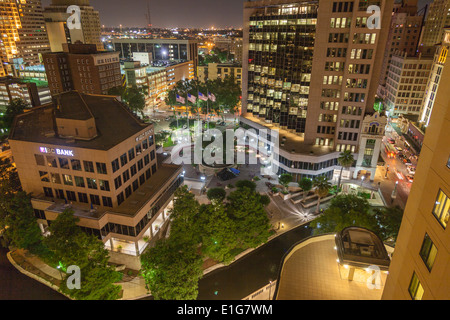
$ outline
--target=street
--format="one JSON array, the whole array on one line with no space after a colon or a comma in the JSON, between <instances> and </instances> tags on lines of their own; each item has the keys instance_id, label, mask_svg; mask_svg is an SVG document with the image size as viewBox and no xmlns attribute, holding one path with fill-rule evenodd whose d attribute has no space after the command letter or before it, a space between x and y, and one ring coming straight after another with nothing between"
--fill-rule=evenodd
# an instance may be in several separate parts
<instances>
[{"instance_id":1,"label":"street","mask_svg":"<svg viewBox=\"0 0 450 320\"><path fill-rule=\"evenodd\" d=\"M60 294L54 290L47 286L19 272L9 261L6 256L8 249L0 247L0 300L68 300L65 296Z\"/></svg>"},{"instance_id":2,"label":"street","mask_svg":"<svg viewBox=\"0 0 450 320\"><path fill-rule=\"evenodd\" d=\"M199 282L199 291L198 300L240 300L266 285L270 282L277 279L281 261L285 253L296 243L310 236L312 231L307 225L302 225L282 234L228 266L213 271L202 278Z\"/></svg>"}]
</instances>

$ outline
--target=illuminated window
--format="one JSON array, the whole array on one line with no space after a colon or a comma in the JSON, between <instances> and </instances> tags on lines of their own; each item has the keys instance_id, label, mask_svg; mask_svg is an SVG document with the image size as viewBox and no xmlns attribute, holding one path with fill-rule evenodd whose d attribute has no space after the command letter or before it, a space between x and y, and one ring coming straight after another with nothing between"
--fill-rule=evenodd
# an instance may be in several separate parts
<instances>
[{"instance_id":1,"label":"illuminated window","mask_svg":"<svg viewBox=\"0 0 450 320\"><path fill-rule=\"evenodd\" d=\"M437 249L428 234L425 234L425 235L422 246L420 251L420 255L422 259L427 267L427 268L430 272L432 268L437 254Z\"/></svg>"},{"instance_id":2,"label":"illuminated window","mask_svg":"<svg viewBox=\"0 0 450 320\"><path fill-rule=\"evenodd\" d=\"M438 220L445 229L446 227L449 219L450 213L450 200L446 194L441 190L440 190L435 203L434 210L433 208L433 213Z\"/></svg>"},{"instance_id":3,"label":"illuminated window","mask_svg":"<svg viewBox=\"0 0 450 320\"><path fill-rule=\"evenodd\" d=\"M414 271L408 290L413 300L421 300L424 292L423 288L415 272Z\"/></svg>"}]
</instances>

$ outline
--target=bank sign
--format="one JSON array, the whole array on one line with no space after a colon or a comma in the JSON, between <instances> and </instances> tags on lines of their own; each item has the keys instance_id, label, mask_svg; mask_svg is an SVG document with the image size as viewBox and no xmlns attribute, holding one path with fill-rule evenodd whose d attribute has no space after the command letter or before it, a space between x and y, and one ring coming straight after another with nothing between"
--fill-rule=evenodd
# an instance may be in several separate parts
<instances>
[{"instance_id":1,"label":"bank sign","mask_svg":"<svg viewBox=\"0 0 450 320\"><path fill-rule=\"evenodd\" d=\"M40 153L53 154L65 156L69 156L74 157L73 150L64 149L54 148L40 147Z\"/></svg>"}]
</instances>

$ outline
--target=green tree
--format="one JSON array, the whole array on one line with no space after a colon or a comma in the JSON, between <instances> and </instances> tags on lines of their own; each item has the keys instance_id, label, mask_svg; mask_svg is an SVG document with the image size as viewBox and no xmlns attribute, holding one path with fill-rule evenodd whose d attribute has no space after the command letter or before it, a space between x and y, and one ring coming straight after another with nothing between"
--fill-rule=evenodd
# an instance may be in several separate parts
<instances>
[{"instance_id":1,"label":"green tree","mask_svg":"<svg viewBox=\"0 0 450 320\"><path fill-rule=\"evenodd\" d=\"M311 179L304 177L298 183L299 187L302 189L303 193L303 199L305 199L309 191L311 190L313 186L313 182Z\"/></svg>"},{"instance_id":2,"label":"green tree","mask_svg":"<svg viewBox=\"0 0 450 320\"><path fill-rule=\"evenodd\" d=\"M269 196L265 195L261 195L260 200L260 202L264 207L268 205L270 202L271 201Z\"/></svg>"},{"instance_id":3,"label":"green tree","mask_svg":"<svg viewBox=\"0 0 450 320\"><path fill-rule=\"evenodd\" d=\"M6 129L10 130L13 124L14 120L16 116L23 113L26 108L30 107L23 99L17 98L18 99L14 99L7 105L6 110L3 117L3 122Z\"/></svg>"},{"instance_id":4,"label":"green tree","mask_svg":"<svg viewBox=\"0 0 450 320\"><path fill-rule=\"evenodd\" d=\"M316 212L319 212L320 204L320 202L322 198L327 196L331 187L331 183L328 180L326 176L316 176L313 180L313 185L315 188L315 192L318 197L318 200Z\"/></svg>"},{"instance_id":5,"label":"green tree","mask_svg":"<svg viewBox=\"0 0 450 320\"><path fill-rule=\"evenodd\" d=\"M341 167L339 178L337 186L337 191L336 193L337 195L341 186L341 181L342 173L344 168L348 168L353 164L355 160L350 150L345 150L344 152L340 153L340 155L338 158L338 162Z\"/></svg>"},{"instance_id":6,"label":"green tree","mask_svg":"<svg viewBox=\"0 0 450 320\"><path fill-rule=\"evenodd\" d=\"M287 189L290 183L292 182L293 178L291 174L285 173L283 175L282 173L278 179L278 181L283 187L284 192L287 192Z\"/></svg>"},{"instance_id":7,"label":"green tree","mask_svg":"<svg viewBox=\"0 0 450 320\"><path fill-rule=\"evenodd\" d=\"M261 200L261 195L250 188L242 187L230 193L226 207L229 217L235 221L236 233L239 243L239 247L244 249L253 248L267 241L267 240L270 235L269 231L271 227L268 218Z\"/></svg>"},{"instance_id":8,"label":"green tree","mask_svg":"<svg viewBox=\"0 0 450 320\"><path fill-rule=\"evenodd\" d=\"M235 186L239 189L244 188L248 188L253 191L257 190L256 189L256 183L252 181L248 180L240 180L236 182Z\"/></svg>"},{"instance_id":9,"label":"green tree","mask_svg":"<svg viewBox=\"0 0 450 320\"><path fill-rule=\"evenodd\" d=\"M314 234L318 234L340 232L344 227L354 226L363 227L378 233L378 226L377 221L374 215L370 213L370 207L367 200L354 195L338 195L337 197L333 198L330 205L321 216L311 222L311 226L314 230Z\"/></svg>"},{"instance_id":10,"label":"green tree","mask_svg":"<svg viewBox=\"0 0 450 320\"><path fill-rule=\"evenodd\" d=\"M200 241L200 236L198 224L197 222L200 205L196 199L194 194L190 193L186 185L176 189L174 196L174 203L170 214L171 218L171 227L170 238L175 241L183 245L188 245L196 246Z\"/></svg>"},{"instance_id":11,"label":"green tree","mask_svg":"<svg viewBox=\"0 0 450 320\"><path fill-rule=\"evenodd\" d=\"M380 235L383 240L389 240L395 242L397 238L403 216L403 210L398 206L392 207L379 209L379 208L375 209L375 217L378 223L380 230Z\"/></svg>"},{"instance_id":12,"label":"green tree","mask_svg":"<svg viewBox=\"0 0 450 320\"><path fill-rule=\"evenodd\" d=\"M0 158L0 231L6 226L6 218L9 214L10 210L9 209L10 202L17 192L21 191L21 186L17 171L8 158Z\"/></svg>"},{"instance_id":13,"label":"green tree","mask_svg":"<svg viewBox=\"0 0 450 320\"><path fill-rule=\"evenodd\" d=\"M220 203L226 198L226 191L222 188L210 188L207 193L207 197L211 202Z\"/></svg>"},{"instance_id":14,"label":"green tree","mask_svg":"<svg viewBox=\"0 0 450 320\"><path fill-rule=\"evenodd\" d=\"M148 95L148 87L146 86L139 88L135 85L130 87L122 86L118 87L114 87L108 90L108 94L111 95L120 96L123 103L127 105L129 109L136 113L140 113L142 117L145 116L143 112L146 106L145 101L145 97L146 91Z\"/></svg>"},{"instance_id":15,"label":"green tree","mask_svg":"<svg viewBox=\"0 0 450 320\"><path fill-rule=\"evenodd\" d=\"M237 247L238 247L238 240L236 236L236 222L229 218L222 202L215 201L210 205L204 205L201 211L202 241L202 253L215 260L220 262L227 263L231 262L234 257L231 251Z\"/></svg>"},{"instance_id":16,"label":"green tree","mask_svg":"<svg viewBox=\"0 0 450 320\"><path fill-rule=\"evenodd\" d=\"M71 240L75 242L77 250L76 261L73 263L80 268L80 272L81 280L79 289L69 289L67 286L70 274L65 275L60 287L61 291L78 300L115 300L120 298L121 286L113 284L121 280L121 274L115 271L113 267L108 264L109 258L109 252L104 247L103 243L93 236L89 236L81 232Z\"/></svg>"},{"instance_id":17,"label":"green tree","mask_svg":"<svg viewBox=\"0 0 450 320\"><path fill-rule=\"evenodd\" d=\"M114 300L119 298L121 287L113 284L120 280L120 275L114 270L112 266L108 265L109 255L108 251L104 247L103 243L94 236L85 234L77 225L78 219L70 209L66 209L65 211L59 214L49 227L50 235L45 238L44 242L57 260L66 268L72 265L79 266L81 274L81 289L67 289L67 280L70 275L66 274L61 284L60 289L75 299L82 300Z\"/></svg>"},{"instance_id":18,"label":"green tree","mask_svg":"<svg viewBox=\"0 0 450 320\"><path fill-rule=\"evenodd\" d=\"M341 209L337 207L330 207L319 217L312 221L310 225L314 230L315 235L319 234L339 232L343 229L350 226L354 226L363 227L376 232L378 227L376 220L373 216L369 214L364 212L360 212L352 210L349 212L345 212Z\"/></svg>"},{"instance_id":19,"label":"green tree","mask_svg":"<svg viewBox=\"0 0 450 320\"><path fill-rule=\"evenodd\" d=\"M8 200L7 207L7 215L4 221L7 227L5 233L7 238L14 246L32 251L32 252L41 244L42 238L41 231L37 223L31 203L31 196L22 191L20 191Z\"/></svg>"},{"instance_id":20,"label":"green tree","mask_svg":"<svg viewBox=\"0 0 450 320\"><path fill-rule=\"evenodd\" d=\"M190 246L181 246L178 242L174 242L169 236L169 239L163 239L157 242L155 246L147 250L141 256L141 274L145 280L147 286L156 300L193 300L197 298L198 294L198 282L202 275L202 266L203 260L196 247Z\"/></svg>"}]
</instances>

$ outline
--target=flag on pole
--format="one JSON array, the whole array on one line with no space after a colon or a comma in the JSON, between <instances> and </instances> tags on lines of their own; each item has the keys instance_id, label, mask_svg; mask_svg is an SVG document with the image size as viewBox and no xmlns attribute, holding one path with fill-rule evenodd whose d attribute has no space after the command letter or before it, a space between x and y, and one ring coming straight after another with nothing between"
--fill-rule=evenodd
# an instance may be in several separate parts
<instances>
[{"instance_id":1,"label":"flag on pole","mask_svg":"<svg viewBox=\"0 0 450 320\"><path fill-rule=\"evenodd\" d=\"M208 93L208 97L211 101L215 102L216 100L216 99L215 95L209 92Z\"/></svg>"},{"instance_id":2,"label":"flag on pole","mask_svg":"<svg viewBox=\"0 0 450 320\"><path fill-rule=\"evenodd\" d=\"M200 100L207 101L208 99L208 97L207 97L200 92L198 92L198 97Z\"/></svg>"},{"instance_id":3,"label":"flag on pole","mask_svg":"<svg viewBox=\"0 0 450 320\"><path fill-rule=\"evenodd\" d=\"M176 101L181 103L184 104L185 103L185 99L177 94L176 97Z\"/></svg>"},{"instance_id":4,"label":"flag on pole","mask_svg":"<svg viewBox=\"0 0 450 320\"><path fill-rule=\"evenodd\" d=\"M190 94L188 94L188 99L187 97L188 101L189 101L193 103L197 102L196 101L196 97Z\"/></svg>"}]
</instances>

